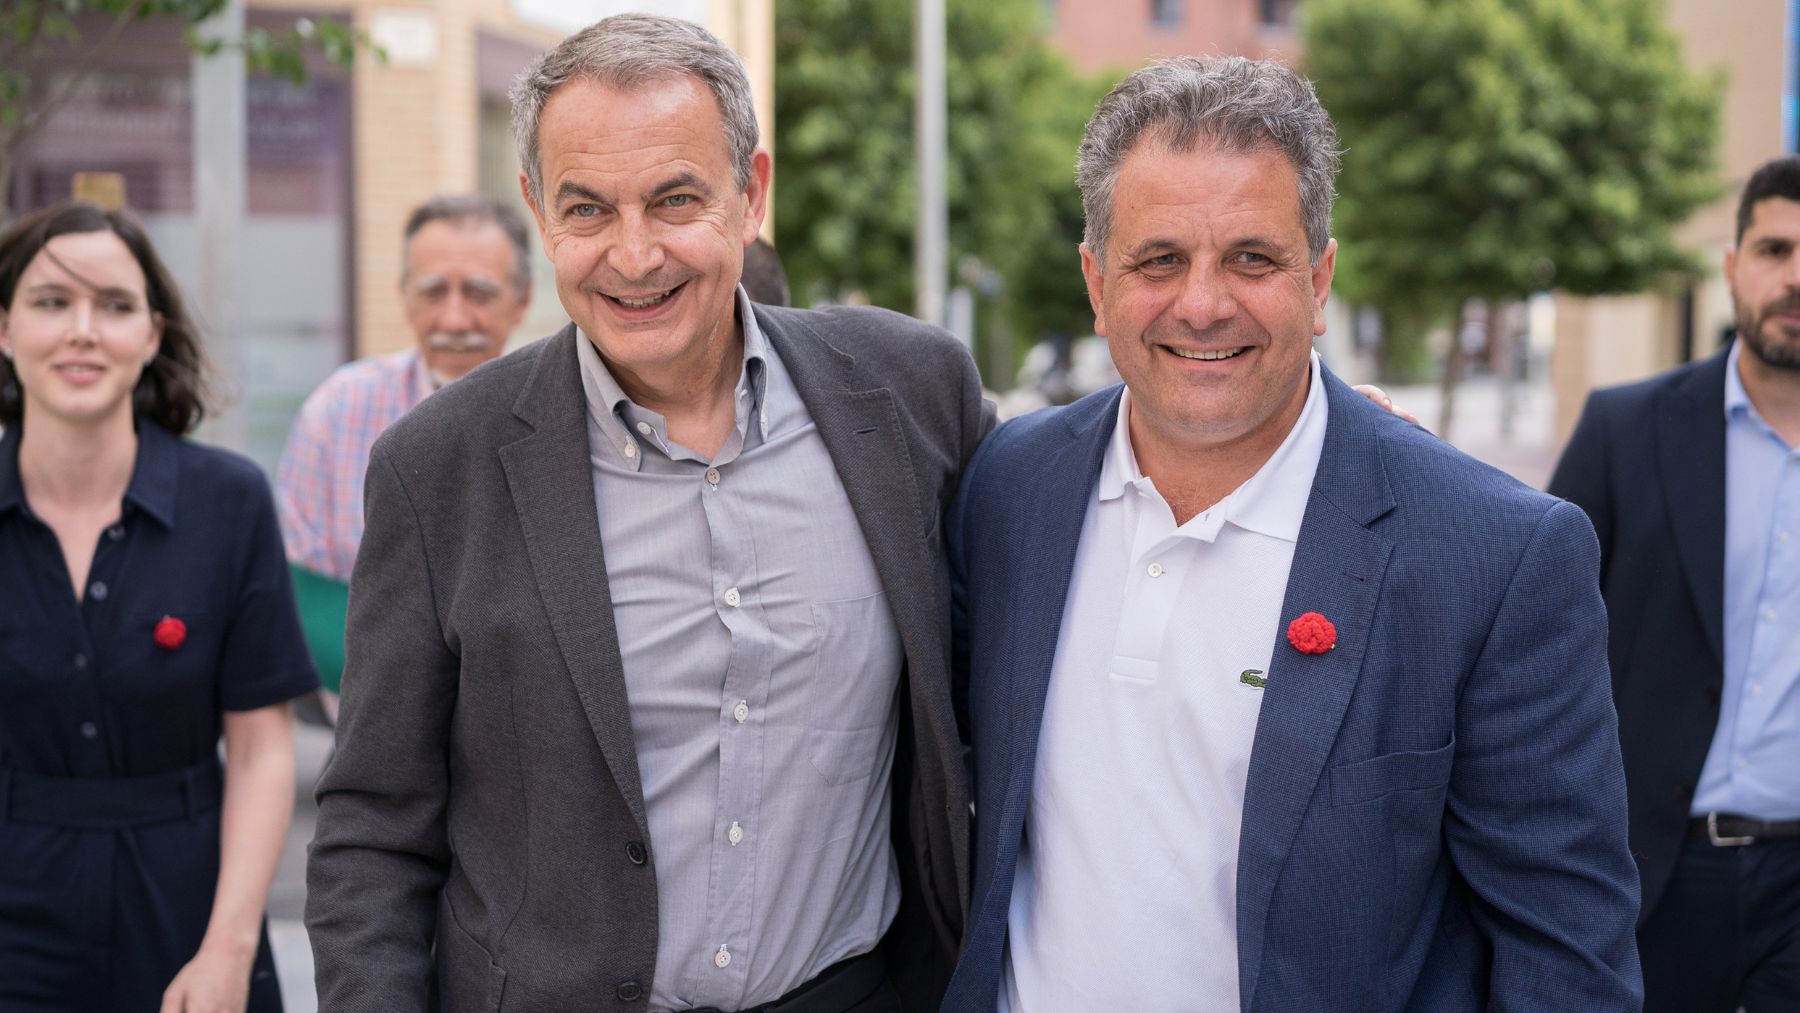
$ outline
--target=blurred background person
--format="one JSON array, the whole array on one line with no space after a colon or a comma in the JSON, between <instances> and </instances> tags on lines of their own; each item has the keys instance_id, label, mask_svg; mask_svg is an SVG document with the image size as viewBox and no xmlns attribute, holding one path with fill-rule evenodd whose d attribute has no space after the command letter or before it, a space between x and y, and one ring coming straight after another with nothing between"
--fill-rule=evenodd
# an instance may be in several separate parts
<instances>
[{"instance_id":1,"label":"blurred background person","mask_svg":"<svg viewBox=\"0 0 1800 1013\"><path fill-rule=\"evenodd\" d=\"M293 424L277 470L274 493L308 644L324 685L327 715L333 712L344 657L343 636L349 578L363 531L363 481L373 443L386 428L437 389L499 355L525 315L531 288L530 236L522 219L513 209L479 196L436 196L413 210L407 221L400 286L406 319L416 338L416 347L350 362L336 370L307 398Z\"/></svg>"},{"instance_id":2,"label":"blurred background person","mask_svg":"<svg viewBox=\"0 0 1800 1013\"><path fill-rule=\"evenodd\" d=\"M317 686L298 629L272 501L261 473L247 459L181 439L202 417L205 366L195 330L165 267L133 218L83 203L62 203L25 216L0 237L0 584L7 606L0 616L0 1007L70 1010L280 1010L281 1002L264 925L264 907L289 818L294 778L290 701Z\"/></svg>"},{"instance_id":3,"label":"blurred background person","mask_svg":"<svg viewBox=\"0 0 1800 1013\"><path fill-rule=\"evenodd\" d=\"M759 236L745 250L743 270L740 282L752 301L769 305L789 306L791 294L788 280L779 253L771 244Z\"/></svg>"}]
</instances>

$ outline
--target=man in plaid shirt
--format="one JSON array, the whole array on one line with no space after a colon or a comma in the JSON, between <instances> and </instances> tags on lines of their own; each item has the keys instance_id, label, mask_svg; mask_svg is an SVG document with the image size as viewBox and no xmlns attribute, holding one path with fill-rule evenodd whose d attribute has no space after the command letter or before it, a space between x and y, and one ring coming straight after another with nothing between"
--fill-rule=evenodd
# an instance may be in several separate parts
<instances>
[{"instance_id":1,"label":"man in plaid shirt","mask_svg":"<svg viewBox=\"0 0 1800 1013\"><path fill-rule=\"evenodd\" d=\"M482 197L442 195L418 207L408 218L401 288L407 320L417 338L416 348L354 361L338 369L308 397L294 421L277 471L275 494L288 558L293 569L309 642L328 688L334 690L342 664L343 601L363 529L363 481L375 438L432 392L498 355L524 315L530 295L530 235L517 212Z\"/></svg>"}]
</instances>

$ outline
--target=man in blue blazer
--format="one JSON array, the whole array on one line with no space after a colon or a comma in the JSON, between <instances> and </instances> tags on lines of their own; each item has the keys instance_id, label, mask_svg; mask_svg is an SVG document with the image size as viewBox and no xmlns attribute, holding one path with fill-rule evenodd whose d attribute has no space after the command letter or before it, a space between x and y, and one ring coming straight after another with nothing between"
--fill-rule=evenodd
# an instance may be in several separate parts
<instances>
[{"instance_id":1,"label":"man in blue blazer","mask_svg":"<svg viewBox=\"0 0 1800 1013\"><path fill-rule=\"evenodd\" d=\"M1596 539L1581 511L1523 487L1354 395L1321 365L1310 344L1322 331L1336 248L1328 236L1336 137L1309 84L1274 62L1180 57L1144 68L1114 88L1090 120L1077 165L1087 221L1082 263L1096 317L1125 385L1003 426L976 452L947 525L958 615L959 706L972 742L976 853L968 935L944 1008L951 1011L1240 1010L1292 1011L1637 1010L1641 979L1632 935L1638 882L1627 848L1623 768L1609 690Z\"/></svg>"},{"instance_id":2,"label":"man in blue blazer","mask_svg":"<svg viewBox=\"0 0 1800 1013\"><path fill-rule=\"evenodd\" d=\"M1639 864L1643 907L1640 930L1648 1013L1720 1013L1800 1010L1800 157L1788 156L1764 164L1748 180L1738 207L1736 243L1723 262L1735 309L1738 340L1718 354L1637 383L1592 394L1548 487L1588 512L1602 544L1601 580L1611 628L1610 655L1629 791L1630 839Z\"/></svg>"}]
</instances>

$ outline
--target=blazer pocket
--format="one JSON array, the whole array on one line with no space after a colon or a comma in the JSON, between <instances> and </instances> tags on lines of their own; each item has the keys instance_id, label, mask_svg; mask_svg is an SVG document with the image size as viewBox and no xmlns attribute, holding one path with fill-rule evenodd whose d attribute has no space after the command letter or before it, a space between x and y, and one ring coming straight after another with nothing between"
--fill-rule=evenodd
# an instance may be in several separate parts
<instances>
[{"instance_id":1,"label":"blazer pocket","mask_svg":"<svg viewBox=\"0 0 1800 1013\"><path fill-rule=\"evenodd\" d=\"M1441 788L1447 784L1452 770L1455 747L1454 739L1441 748L1426 751L1390 753L1333 767L1329 773L1332 806L1347 806L1375 800L1398 791Z\"/></svg>"},{"instance_id":2,"label":"blazer pocket","mask_svg":"<svg viewBox=\"0 0 1800 1013\"><path fill-rule=\"evenodd\" d=\"M446 897L440 901L435 959L439 988L439 1000L444 1013L466 1010L496 1013L501 1009L506 973L494 960L489 950L462 927Z\"/></svg>"}]
</instances>

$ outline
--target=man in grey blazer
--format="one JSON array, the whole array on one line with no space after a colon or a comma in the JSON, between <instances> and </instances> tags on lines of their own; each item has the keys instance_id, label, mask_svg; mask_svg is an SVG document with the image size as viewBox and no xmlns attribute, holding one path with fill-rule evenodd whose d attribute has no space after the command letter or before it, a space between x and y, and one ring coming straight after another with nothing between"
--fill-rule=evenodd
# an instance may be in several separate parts
<instances>
[{"instance_id":1,"label":"man in grey blazer","mask_svg":"<svg viewBox=\"0 0 1800 1013\"><path fill-rule=\"evenodd\" d=\"M738 286L744 249L760 228L770 179L741 63L713 37L685 21L627 14L575 34L529 69L513 92L522 179L572 325L431 397L376 443L367 480L367 527L352 582L343 706L336 753L319 786L320 823L311 852L307 917L325 1010L874 1010L934 1007L947 978L966 912L968 803L946 673L948 596L938 526L959 471L990 424L972 362L947 334L882 310L793 311L751 304Z\"/></svg>"}]
</instances>

